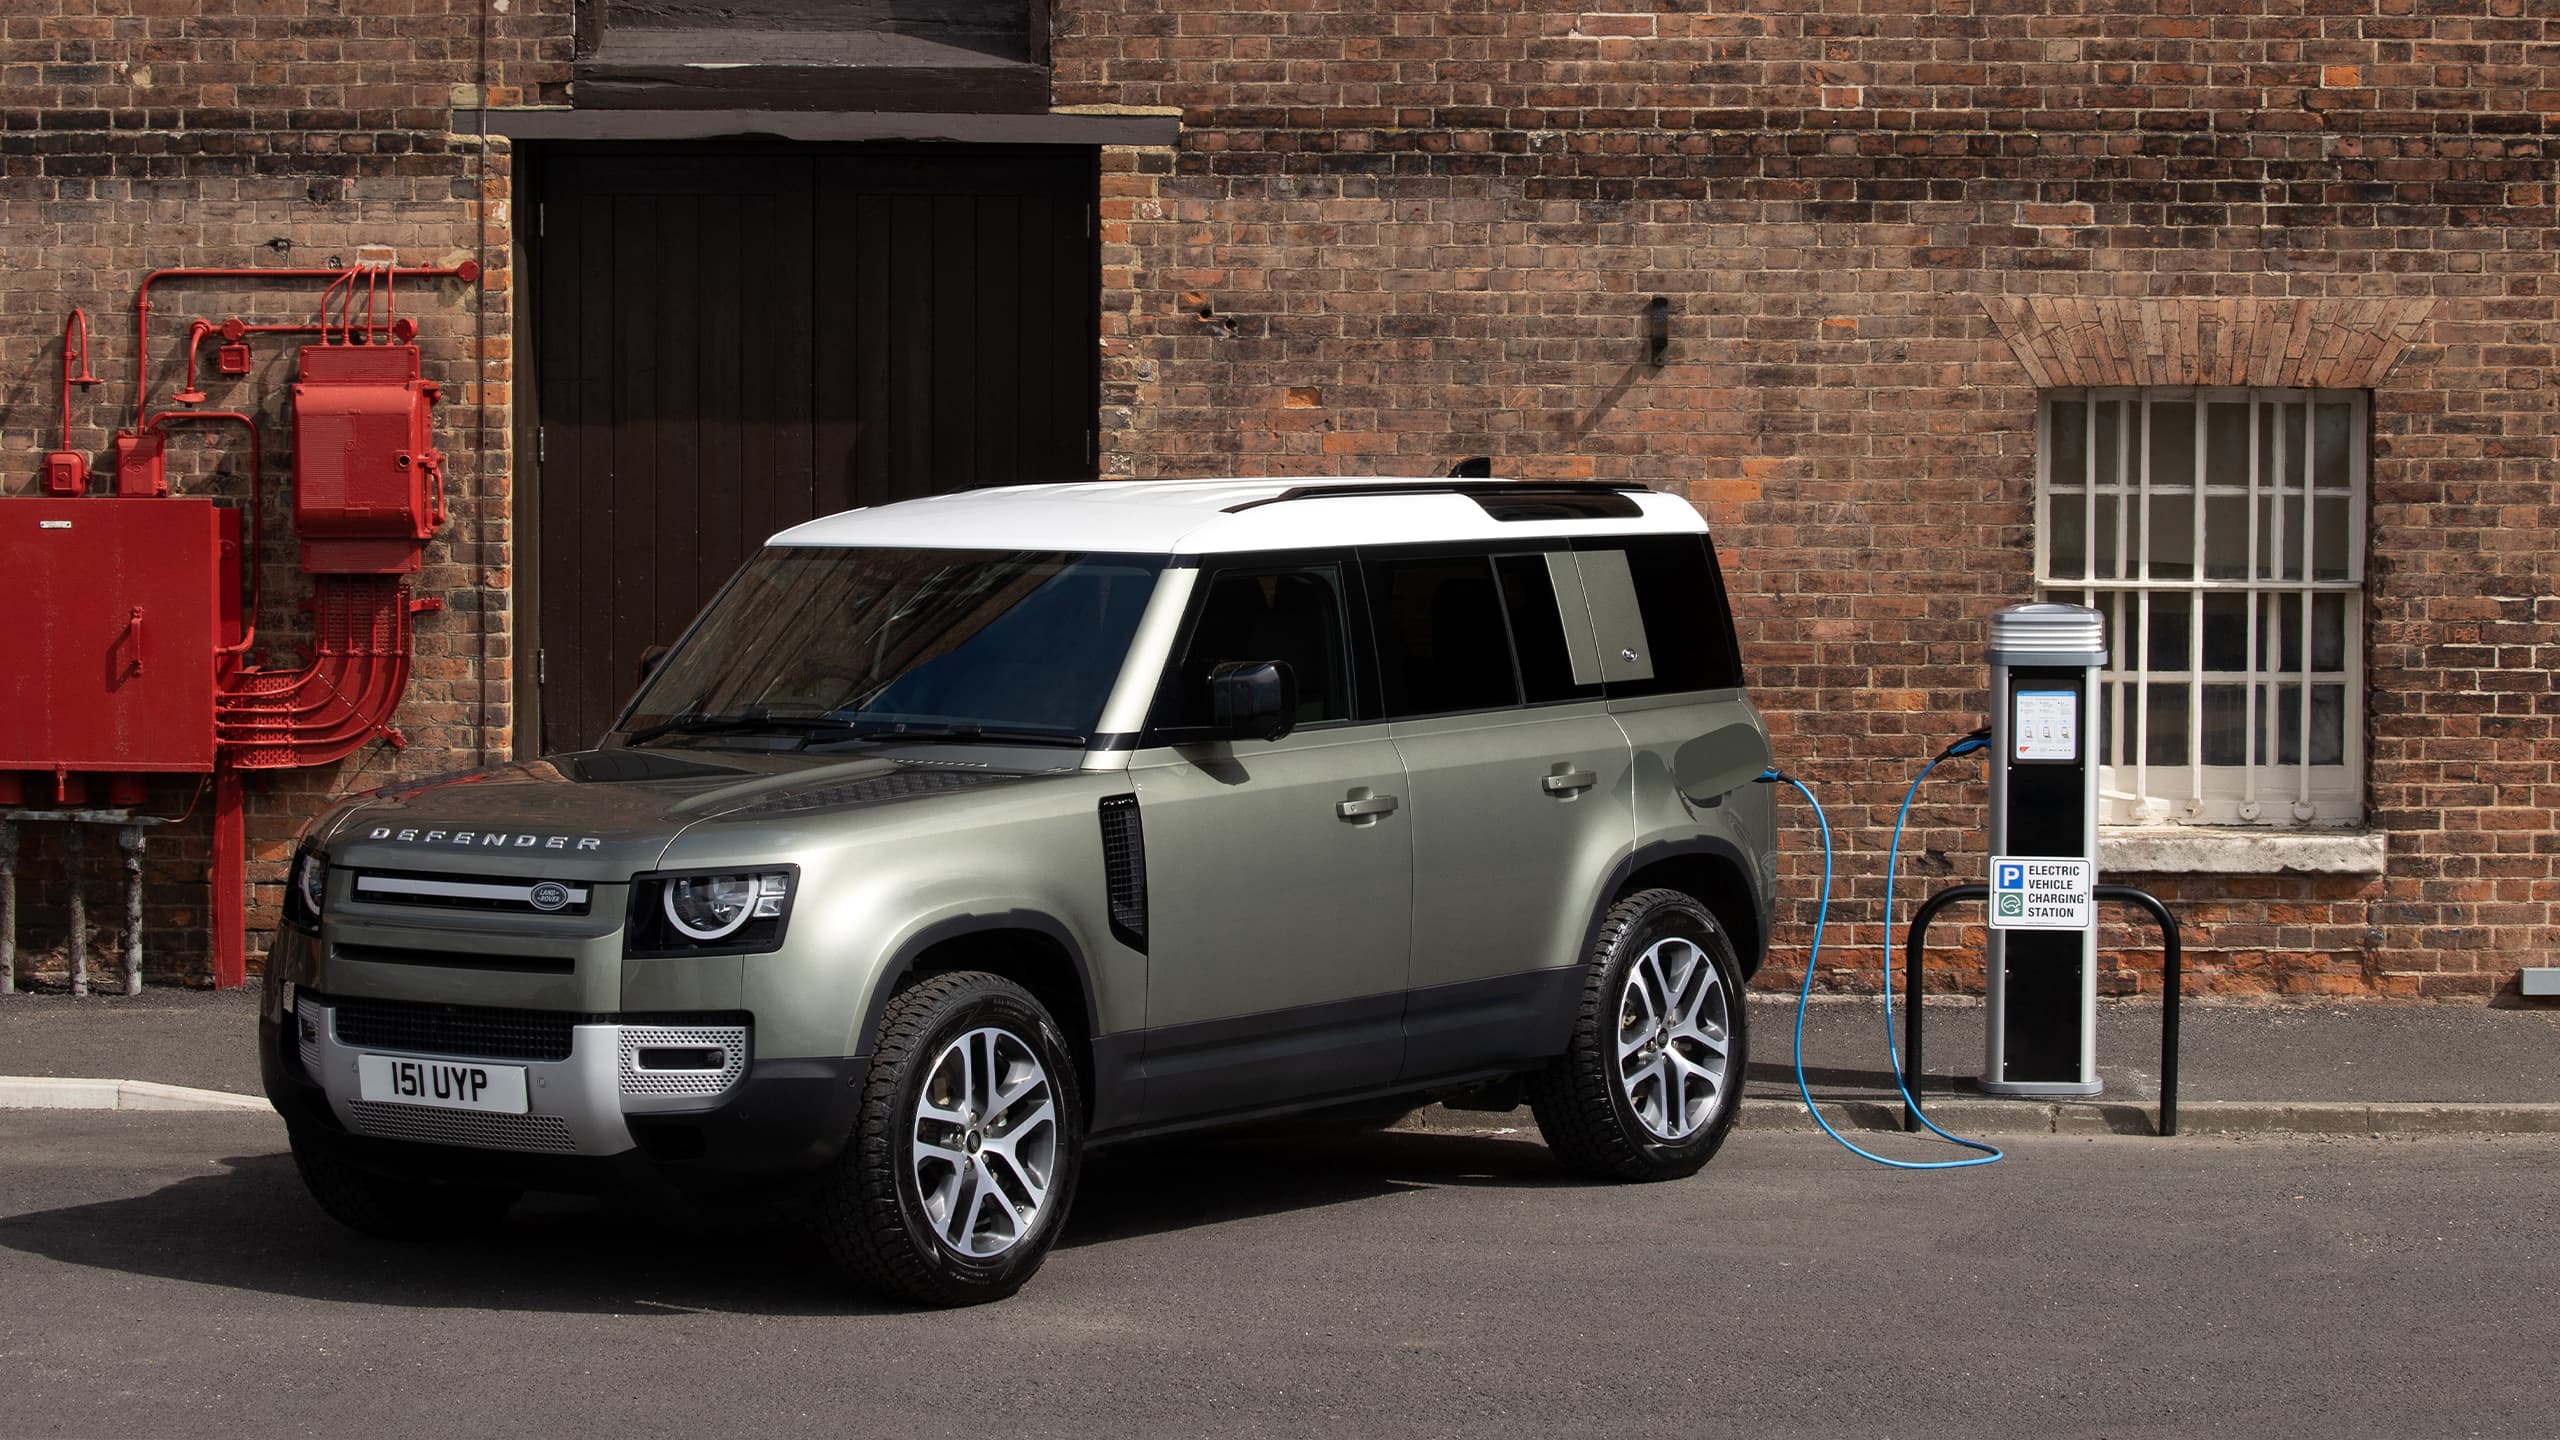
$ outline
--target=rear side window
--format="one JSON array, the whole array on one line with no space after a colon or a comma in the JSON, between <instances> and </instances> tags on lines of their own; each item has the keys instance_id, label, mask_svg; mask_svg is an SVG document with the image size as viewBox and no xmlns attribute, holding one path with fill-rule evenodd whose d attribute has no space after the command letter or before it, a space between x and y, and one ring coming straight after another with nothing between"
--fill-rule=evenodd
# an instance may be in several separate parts
<instances>
[{"instance_id":1,"label":"rear side window","mask_svg":"<svg viewBox=\"0 0 2560 1440\"><path fill-rule=\"evenodd\" d=\"M1601 686L1576 684L1549 560L1543 553L1498 556L1495 564L1526 700L1532 704L1599 697Z\"/></svg>"},{"instance_id":2,"label":"rear side window","mask_svg":"<svg viewBox=\"0 0 2560 1440\"><path fill-rule=\"evenodd\" d=\"M1606 546L1625 550L1645 631L1652 647L1654 675L1648 681L1611 685L1612 693L1636 695L1739 687L1742 677L1732 619L1709 539L1701 534L1607 540Z\"/></svg>"},{"instance_id":3,"label":"rear side window","mask_svg":"<svg viewBox=\"0 0 2560 1440\"><path fill-rule=\"evenodd\" d=\"M1390 716L1406 717L1498 708L1520 703L1501 596L1490 557L1433 557L1374 561L1372 589L1382 681Z\"/></svg>"}]
</instances>

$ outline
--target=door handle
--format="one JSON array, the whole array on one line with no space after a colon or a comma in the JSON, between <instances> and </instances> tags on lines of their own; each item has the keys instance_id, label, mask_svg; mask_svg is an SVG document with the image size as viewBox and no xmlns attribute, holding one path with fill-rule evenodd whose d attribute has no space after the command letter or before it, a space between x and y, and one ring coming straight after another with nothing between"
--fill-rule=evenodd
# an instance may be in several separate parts
<instances>
[{"instance_id":1,"label":"door handle","mask_svg":"<svg viewBox=\"0 0 2560 1440\"><path fill-rule=\"evenodd\" d=\"M1398 808L1399 798L1391 795L1362 795L1340 801L1336 807L1338 816L1344 820L1360 821L1391 813Z\"/></svg>"},{"instance_id":2,"label":"door handle","mask_svg":"<svg viewBox=\"0 0 2560 1440\"><path fill-rule=\"evenodd\" d=\"M1593 772L1586 770L1575 770L1548 775L1542 778L1541 784L1544 791L1552 795L1569 795L1595 786L1597 777Z\"/></svg>"}]
</instances>

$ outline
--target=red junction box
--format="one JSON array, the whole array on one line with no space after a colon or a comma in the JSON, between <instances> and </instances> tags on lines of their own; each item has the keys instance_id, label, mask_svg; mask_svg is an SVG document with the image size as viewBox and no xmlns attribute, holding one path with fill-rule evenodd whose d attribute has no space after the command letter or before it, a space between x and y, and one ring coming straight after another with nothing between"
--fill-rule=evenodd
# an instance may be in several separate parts
<instances>
[{"instance_id":1,"label":"red junction box","mask_svg":"<svg viewBox=\"0 0 2560 1440\"><path fill-rule=\"evenodd\" d=\"M101 499L14 498L0 504L0 698L0 771L205 772L213 767L217 619L222 611L222 518L212 501L203 498Z\"/></svg>"},{"instance_id":2,"label":"red junction box","mask_svg":"<svg viewBox=\"0 0 2560 1440\"><path fill-rule=\"evenodd\" d=\"M300 354L299 382L293 387L295 440L294 517L301 544L301 569L314 574L394 574L418 570L421 546L443 519L442 456L431 444L431 412L439 387L420 378L420 351L415 345L323 345L305 346Z\"/></svg>"}]
</instances>

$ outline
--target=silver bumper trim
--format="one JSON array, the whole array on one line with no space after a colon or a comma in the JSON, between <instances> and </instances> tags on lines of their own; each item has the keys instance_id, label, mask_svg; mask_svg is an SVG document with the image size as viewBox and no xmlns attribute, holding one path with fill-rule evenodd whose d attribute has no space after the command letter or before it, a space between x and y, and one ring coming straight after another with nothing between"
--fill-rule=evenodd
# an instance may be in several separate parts
<instances>
[{"instance_id":1,"label":"silver bumper trim","mask_svg":"<svg viewBox=\"0 0 2560 1440\"><path fill-rule=\"evenodd\" d=\"M571 1052L565 1060L547 1062L502 1057L460 1056L344 1044L336 1034L334 1007L304 996L297 1006L301 1060L341 1121L357 1134L486 1148L606 1156L635 1148L625 1115L706 1109L718 1103L744 1080L749 1035L743 1027L586 1024L570 1027ZM520 1067L526 1072L528 1115L361 1101L358 1056L365 1053ZM634 1060L642 1047L722 1051L719 1067L683 1070L641 1069Z\"/></svg>"}]
</instances>

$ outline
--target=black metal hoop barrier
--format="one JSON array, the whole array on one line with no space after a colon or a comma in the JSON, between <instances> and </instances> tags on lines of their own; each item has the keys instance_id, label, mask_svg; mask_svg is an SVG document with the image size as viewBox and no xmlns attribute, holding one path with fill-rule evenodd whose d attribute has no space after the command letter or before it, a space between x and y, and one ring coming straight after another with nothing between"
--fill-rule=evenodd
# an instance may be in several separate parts
<instances>
[{"instance_id":1,"label":"black metal hoop barrier","mask_svg":"<svg viewBox=\"0 0 2560 1440\"><path fill-rule=\"evenodd\" d=\"M2182 963L2180 933L2176 918L2160 899L2137 886L2097 885L2092 892L2094 901L2131 904L2147 911L2160 928L2163 941L2163 1015L2161 1064L2162 1090L2159 1108L2159 1134L2165 1137L2177 1134L2178 1062ZM1989 891L1986 885L1972 884L1945 888L1926 898L1909 922L1907 931L1904 1047L1911 1093L1916 1095L1923 1076L1923 960L1927 928L1940 910L1953 903L1988 900ZM1916 1132L1920 1121L1914 1105L1905 1100L1902 1130Z\"/></svg>"}]
</instances>

